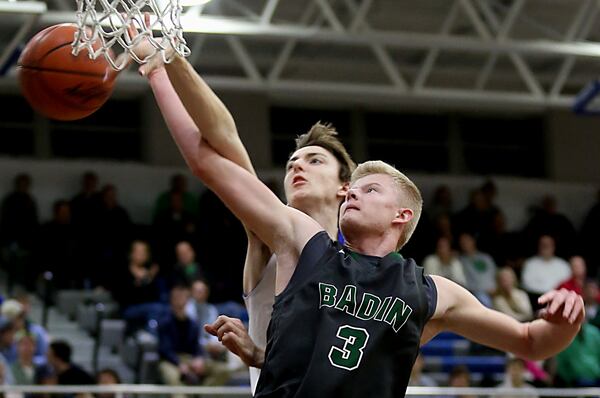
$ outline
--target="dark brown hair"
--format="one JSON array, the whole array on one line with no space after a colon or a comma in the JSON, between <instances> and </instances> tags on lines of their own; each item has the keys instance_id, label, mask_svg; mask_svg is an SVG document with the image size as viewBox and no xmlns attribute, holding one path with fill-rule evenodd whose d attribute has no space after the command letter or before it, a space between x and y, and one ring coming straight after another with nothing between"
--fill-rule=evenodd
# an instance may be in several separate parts
<instances>
[{"instance_id":1,"label":"dark brown hair","mask_svg":"<svg viewBox=\"0 0 600 398\"><path fill-rule=\"evenodd\" d=\"M352 173L356 167L355 163L351 158L345 147L339 139L336 129L329 123L322 123L319 121L311 127L307 133L301 135L296 138L296 151L304 147L311 146L319 146L327 150L336 158L340 165L339 177L342 182L346 182L350 181Z\"/></svg>"}]
</instances>

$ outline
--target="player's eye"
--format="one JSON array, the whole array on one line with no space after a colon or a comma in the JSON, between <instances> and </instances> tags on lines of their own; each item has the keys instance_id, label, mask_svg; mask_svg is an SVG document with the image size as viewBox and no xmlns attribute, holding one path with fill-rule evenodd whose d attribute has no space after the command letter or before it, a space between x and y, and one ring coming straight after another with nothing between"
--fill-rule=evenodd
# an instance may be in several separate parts
<instances>
[{"instance_id":1,"label":"player's eye","mask_svg":"<svg viewBox=\"0 0 600 398\"><path fill-rule=\"evenodd\" d=\"M375 192L378 190L373 187L370 187L367 189L367 193Z\"/></svg>"},{"instance_id":2,"label":"player's eye","mask_svg":"<svg viewBox=\"0 0 600 398\"><path fill-rule=\"evenodd\" d=\"M319 164L323 163L322 160L321 160L317 158L313 158L312 160L311 158L310 164Z\"/></svg>"}]
</instances>

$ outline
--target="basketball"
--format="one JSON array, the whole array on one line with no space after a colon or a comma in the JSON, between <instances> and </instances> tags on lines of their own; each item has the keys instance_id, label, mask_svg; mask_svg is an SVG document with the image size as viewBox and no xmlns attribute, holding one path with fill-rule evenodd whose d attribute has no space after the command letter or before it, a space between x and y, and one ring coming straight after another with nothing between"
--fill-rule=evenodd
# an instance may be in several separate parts
<instances>
[{"instance_id":1,"label":"basketball","mask_svg":"<svg viewBox=\"0 0 600 398\"><path fill-rule=\"evenodd\" d=\"M82 50L77 57L71 54L72 44L78 27L73 24L60 24L46 28L35 35L27 44L18 61L17 70L22 93L32 107L38 112L51 119L66 121L81 119L91 114L101 107L111 95L117 74L102 55L95 60L89 59L87 50ZM98 49L100 44L96 42L93 48Z\"/></svg>"}]
</instances>

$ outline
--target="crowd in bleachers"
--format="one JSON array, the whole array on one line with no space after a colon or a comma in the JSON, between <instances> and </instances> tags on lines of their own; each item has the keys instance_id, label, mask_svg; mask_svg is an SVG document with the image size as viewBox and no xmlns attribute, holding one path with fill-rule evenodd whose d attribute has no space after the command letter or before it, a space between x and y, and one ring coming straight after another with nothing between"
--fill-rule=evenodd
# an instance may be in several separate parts
<instances>
[{"instance_id":1,"label":"crowd in bleachers","mask_svg":"<svg viewBox=\"0 0 600 398\"><path fill-rule=\"evenodd\" d=\"M119 203L117 187L109 183L100 187L98 175L89 171L82 176L81 191L74 196L55 199L52 220L39 220L35 197L31 193L32 180L26 173L15 176L13 191L3 195L0 212L0 258L2 267L8 277L7 288L12 297L5 298L0 319L0 365L3 382L20 384L35 383L118 382L120 376L108 368L93 377L71 362L69 345L65 342L50 342L44 328L28 319L28 294L17 287L39 294L42 275L51 275L52 298L63 289L82 289L107 292L119 305L114 315L127 321L126 336L148 333L156 339L161 380L167 384L227 384L231 368L230 357L221 344L203 330L202 325L211 322L222 312L246 320L242 304L241 278L245 249L245 232L233 215L209 191L198 197L187 190L185 176L173 175L169 189L155 198L152 220L147 226L131 222L126 206ZM477 383L488 386L502 382L503 386L552 385L600 385L600 322L598 276L600 255L595 245L600 239L600 195L578 231L567 217L558 212L556 200L549 194L539 203L522 204L532 207L531 218L521 230L507 230L504 213L495 203L497 188L491 180L472 192L468 205L460 209L453 201L450 188L444 185L437 189L431 203L427 203L417 230L402 254L414 258L431 274L442 275L467 288L483 303L521 321L533 320L539 308L536 299L545 291L559 287L575 291L583 296L589 321L570 347L556 358L545 363L535 363L514 358L506 361L506 375L499 380L484 373L471 378L472 366L443 367L445 380L428 376L428 366L438 355L435 350L424 351L413 371L412 384L462 386ZM465 352L479 354L481 347L469 344ZM452 342L449 347L466 347L463 343ZM445 355L457 355L452 348Z\"/></svg>"}]
</instances>

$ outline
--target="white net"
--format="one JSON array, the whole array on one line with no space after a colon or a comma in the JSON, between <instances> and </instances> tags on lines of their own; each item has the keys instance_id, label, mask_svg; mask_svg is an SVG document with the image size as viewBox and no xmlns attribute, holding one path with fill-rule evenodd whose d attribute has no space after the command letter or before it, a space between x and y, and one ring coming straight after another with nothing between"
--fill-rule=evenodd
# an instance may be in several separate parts
<instances>
[{"instance_id":1,"label":"white net","mask_svg":"<svg viewBox=\"0 0 600 398\"><path fill-rule=\"evenodd\" d=\"M127 57L117 57L123 53L137 62L143 64L159 52L165 63L170 62L174 55L188 56L190 52L183 35L180 19L182 9L179 0L165 0L160 3L156 0L76 0L78 8L77 13L77 19L78 31L73 43L73 54L77 55L82 49L87 49L90 57L95 60L98 56L104 56L115 70L122 70L128 63ZM141 59L133 50L138 43L148 40L155 51ZM130 26L135 28L139 33L132 38L128 29ZM144 14L151 13L150 25L146 26ZM162 36L154 36L152 31L162 31Z\"/></svg>"}]
</instances>

